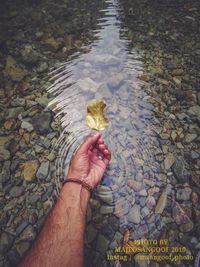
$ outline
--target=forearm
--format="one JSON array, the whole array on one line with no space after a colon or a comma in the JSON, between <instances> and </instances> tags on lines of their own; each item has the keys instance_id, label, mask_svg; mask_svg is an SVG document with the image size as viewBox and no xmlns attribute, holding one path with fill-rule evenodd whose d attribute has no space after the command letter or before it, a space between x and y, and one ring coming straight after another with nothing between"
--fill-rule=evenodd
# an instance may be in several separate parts
<instances>
[{"instance_id":1,"label":"forearm","mask_svg":"<svg viewBox=\"0 0 200 267\"><path fill-rule=\"evenodd\" d=\"M68 183L63 186L58 202L57 202L55 207L49 215L41 232L35 244L25 258L20 267L42 267L46 266L51 267L81 267L83 264L83 247L84 237L85 219L87 210L87 206L89 198L89 192L80 185L73 183Z\"/></svg>"}]
</instances>

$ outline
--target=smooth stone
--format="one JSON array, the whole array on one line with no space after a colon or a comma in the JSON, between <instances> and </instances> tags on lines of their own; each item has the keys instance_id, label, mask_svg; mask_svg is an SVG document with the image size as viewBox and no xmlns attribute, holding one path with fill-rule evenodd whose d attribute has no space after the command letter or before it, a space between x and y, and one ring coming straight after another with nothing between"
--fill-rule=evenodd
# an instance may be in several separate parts
<instances>
[{"instance_id":1,"label":"smooth stone","mask_svg":"<svg viewBox=\"0 0 200 267\"><path fill-rule=\"evenodd\" d=\"M39 179L45 179L47 177L49 169L49 161L44 161L46 162L42 162L36 174L36 177Z\"/></svg>"},{"instance_id":2,"label":"smooth stone","mask_svg":"<svg viewBox=\"0 0 200 267\"><path fill-rule=\"evenodd\" d=\"M182 156L178 156L180 157L176 158L176 160L172 168L173 173L174 171L175 176L178 181L183 182L187 181L187 178L185 173L185 169L184 158Z\"/></svg>"},{"instance_id":3,"label":"smooth stone","mask_svg":"<svg viewBox=\"0 0 200 267\"><path fill-rule=\"evenodd\" d=\"M138 192L139 197L140 196L147 196L147 192L146 189L144 189Z\"/></svg>"},{"instance_id":4,"label":"smooth stone","mask_svg":"<svg viewBox=\"0 0 200 267\"><path fill-rule=\"evenodd\" d=\"M1 183L5 183L5 182L9 181L10 177L10 168L11 162L9 161L5 161L3 165L2 170L0 174L0 181Z\"/></svg>"},{"instance_id":5,"label":"smooth stone","mask_svg":"<svg viewBox=\"0 0 200 267\"><path fill-rule=\"evenodd\" d=\"M18 197L23 193L24 189L22 186L13 186L10 191L10 195L13 197Z\"/></svg>"},{"instance_id":6,"label":"smooth stone","mask_svg":"<svg viewBox=\"0 0 200 267\"><path fill-rule=\"evenodd\" d=\"M22 241L22 242L16 244L16 248L18 253L19 253L21 257L27 252L30 247L30 243L26 241Z\"/></svg>"},{"instance_id":7,"label":"smooth stone","mask_svg":"<svg viewBox=\"0 0 200 267\"><path fill-rule=\"evenodd\" d=\"M6 119L16 118L21 114L24 112L24 108L22 107L17 107L13 108L9 108L6 112L7 114Z\"/></svg>"},{"instance_id":8,"label":"smooth stone","mask_svg":"<svg viewBox=\"0 0 200 267\"><path fill-rule=\"evenodd\" d=\"M0 253L3 254L7 252L12 245L14 238L13 236L7 233L3 232L2 233L0 239L1 240L0 245Z\"/></svg>"},{"instance_id":9,"label":"smooth stone","mask_svg":"<svg viewBox=\"0 0 200 267\"><path fill-rule=\"evenodd\" d=\"M33 131L33 129L34 129L32 124L26 121L22 121L21 128L27 130L29 132Z\"/></svg>"},{"instance_id":10,"label":"smooth stone","mask_svg":"<svg viewBox=\"0 0 200 267\"><path fill-rule=\"evenodd\" d=\"M181 189L177 189L176 196L177 200L186 201L186 200L190 200L191 192L192 194L192 189L188 187L187 188Z\"/></svg>"},{"instance_id":11,"label":"smooth stone","mask_svg":"<svg viewBox=\"0 0 200 267\"><path fill-rule=\"evenodd\" d=\"M29 224L27 220L23 220L19 225L16 230L16 234L17 236L21 234L21 233L28 225Z\"/></svg>"},{"instance_id":12,"label":"smooth stone","mask_svg":"<svg viewBox=\"0 0 200 267\"><path fill-rule=\"evenodd\" d=\"M150 209L156 205L156 202L154 197L152 196L148 196L146 200L146 204L149 209L150 207Z\"/></svg>"},{"instance_id":13,"label":"smooth stone","mask_svg":"<svg viewBox=\"0 0 200 267\"><path fill-rule=\"evenodd\" d=\"M48 64L46 62L42 62L42 64L41 62L37 68L37 72L39 73L42 73L48 70Z\"/></svg>"},{"instance_id":14,"label":"smooth stone","mask_svg":"<svg viewBox=\"0 0 200 267\"><path fill-rule=\"evenodd\" d=\"M87 235L86 236L88 243L91 243L96 237L98 233L97 229L95 229L92 225L88 225L87 228Z\"/></svg>"},{"instance_id":15,"label":"smooth stone","mask_svg":"<svg viewBox=\"0 0 200 267\"><path fill-rule=\"evenodd\" d=\"M22 80L27 74L28 72L23 68L19 67L13 57L9 56L8 55L6 62L6 64L5 73L8 74L13 81L18 82Z\"/></svg>"},{"instance_id":16,"label":"smooth stone","mask_svg":"<svg viewBox=\"0 0 200 267\"><path fill-rule=\"evenodd\" d=\"M191 107L188 111L190 114L195 115L199 118L197 119L200 119L200 106L198 105Z\"/></svg>"},{"instance_id":17,"label":"smooth stone","mask_svg":"<svg viewBox=\"0 0 200 267\"><path fill-rule=\"evenodd\" d=\"M155 209L155 213L162 214L162 212L163 212L166 205L167 199L167 194L166 190L164 190L159 198Z\"/></svg>"},{"instance_id":18,"label":"smooth stone","mask_svg":"<svg viewBox=\"0 0 200 267\"><path fill-rule=\"evenodd\" d=\"M197 99L199 106L200 104L200 91L197 95Z\"/></svg>"},{"instance_id":19,"label":"smooth stone","mask_svg":"<svg viewBox=\"0 0 200 267\"><path fill-rule=\"evenodd\" d=\"M40 133L41 134L45 134L51 131L50 123L51 121L51 114L48 112L41 112L41 113L36 115L32 120L32 124L35 130L36 131Z\"/></svg>"},{"instance_id":20,"label":"smooth stone","mask_svg":"<svg viewBox=\"0 0 200 267\"><path fill-rule=\"evenodd\" d=\"M32 181L35 177L35 175L38 169L39 165L38 161L36 160L30 160L32 161L28 161L23 164L23 175L25 180L28 181Z\"/></svg>"},{"instance_id":21,"label":"smooth stone","mask_svg":"<svg viewBox=\"0 0 200 267\"><path fill-rule=\"evenodd\" d=\"M36 235L36 234L32 225L28 225L23 231L20 235L20 239L19 237L20 241L24 240L22 241L27 241L34 240L34 239Z\"/></svg>"},{"instance_id":22,"label":"smooth stone","mask_svg":"<svg viewBox=\"0 0 200 267\"><path fill-rule=\"evenodd\" d=\"M99 89L97 88L99 88L101 84L99 83L97 83L90 78L89 77L82 80L78 80L78 82L77 83L80 88L85 91L97 92ZM99 92L100 94L100 91Z\"/></svg>"},{"instance_id":23,"label":"smooth stone","mask_svg":"<svg viewBox=\"0 0 200 267\"><path fill-rule=\"evenodd\" d=\"M191 222L189 222L185 224L181 224L179 228L181 232L185 232L183 233L189 232L193 229L194 225L193 222L189 221Z\"/></svg>"},{"instance_id":24,"label":"smooth stone","mask_svg":"<svg viewBox=\"0 0 200 267\"><path fill-rule=\"evenodd\" d=\"M35 99L36 102L41 106L45 108L47 107L51 99L46 96L48 95L44 95L40 97Z\"/></svg>"},{"instance_id":25,"label":"smooth stone","mask_svg":"<svg viewBox=\"0 0 200 267\"><path fill-rule=\"evenodd\" d=\"M101 200L106 203L110 205L113 203L113 196L112 192L110 188L106 186L99 186L97 189L98 195Z\"/></svg>"},{"instance_id":26,"label":"smooth stone","mask_svg":"<svg viewBox=\"0 0 200 267\"><path fill-rule=\"evenodd\" d=\"M101 234L99 234L97 239L97 243L96 247L97 251L101 252L102 254L106 253L107 250L110 242L110 240L109 240L104 236Z\"/></svg>"},{"instance_id":27,"label":"smooth stone","mask_svg":"<svg viewBox=\"0 0 200 267\"><path fill-rule=\"evenodd\" d=\"M100 209L100 213L103 214L109 214L113 213L114 209L112 206L102 205Z\"/></svg>"},{"instance_id":28,"label":"smooth stone","mask_svg":"<svg viewBox=\"0 0 200 267\"><path fill-rule=\"evenodd\" d=\"M39 58L39 53L37 53L35 49L34 50L33 46L28 44L29 45L25 45L24 49L21 52L23 62L27 64L36 64L38 62Z\"/></svg>"},{"instance_id":29,"label":"smooth stone","mask_svg":"<svg viewBox=\"0 0 200 267\"><path fill-rule=\"evenodd\" d=\"M134 205L130 210L128 216L128 220L131 222L135 224L139 224L141 219L140 208L138 205Z\"/></svg>"},{"instance_id":30,"label":"smooth stone","mask_svg":"<svg viewBox=\"0 0 200 267\"><path fill-rule=\"evenodd\" d=\"M198 159L200 156L200 154L197 152L192 150L191 153L191 158L194 159Z\"/></svg>"},{"instance_id":31,"label":"smooth stone","mask_svg":"<svg viewBox=\"0 0 200 267\"><path fill-rule=\"evenodd\" d=\"M190 143L191 142L197 138L197 134L187 134L185 138L186 143Z\"/></svg>"},{"instance_id":32,"label":"smooth stone","mask_svg":"<svg viewBox=\"0 0 200 267\"><path fill-rule=\"evenodd\" d=\"M6 148L5 150L4 146L0 146L0 161L8 160L10 157L10 153Z\"/></svg>"},{"instance_id":33,"label":"smooth stone","mask_svg":"<svg viewBox=\"0 0 200 267\"><path fill-rule=\"evenodd\" d=\"M133 190L137 192L142 190L144 186L143 187L143 183L135 180L129 179L128 182L128 186L133 189Z\"/></svg>"},{"instance_id":34,"label":"smooth stone","mask_svg":"<svg viewBox=\"0 0 200 267\"><path fill-rule=\"evenodd\" d=\"M170 169L173 165L175 161L175 158L173 154L172 153L168 153L164 161L164 165L166 170Z\"/></svg>"}]
</instances>

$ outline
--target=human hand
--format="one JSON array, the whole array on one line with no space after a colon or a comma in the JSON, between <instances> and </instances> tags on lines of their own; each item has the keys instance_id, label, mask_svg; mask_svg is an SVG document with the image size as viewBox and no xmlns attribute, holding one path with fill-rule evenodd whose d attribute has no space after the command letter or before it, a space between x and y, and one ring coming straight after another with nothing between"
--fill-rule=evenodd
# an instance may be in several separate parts
<instances>
[{"instance_id":1,"label":"human hand","mask_svg":"<svg viewBox=\"0 0 200 267\"><path fill-rule=\"evenodd\" d=\"M105 144L101 136L101 132L96 134L90 137L79 147L71 161L67 177L70 178L78 178L82 179L87 183L93 188L97 186L100 182L107 167L110 161L111 157L111 153Z\"/></svg>"}]
</instances>

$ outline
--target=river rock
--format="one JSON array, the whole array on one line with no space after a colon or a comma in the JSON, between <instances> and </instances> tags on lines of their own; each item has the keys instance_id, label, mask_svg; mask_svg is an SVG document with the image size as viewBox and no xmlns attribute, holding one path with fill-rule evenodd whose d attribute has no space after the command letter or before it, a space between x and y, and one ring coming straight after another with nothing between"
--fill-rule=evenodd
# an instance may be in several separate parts
<instances>
[{"instance_id":1,"label":"river rock","mask_svg":"<svg viewBox=\"0 0 200 267\"><path fill-rule=\"evenodd\" d=\"M155 209L155 213L162 214L162 212L163 212L166 205L167 199L167 194L166 190L164 190L159 198Z\"/></svg>"},{"instance_id":2,"label":"river rock","mask_svg":"<svg viewBox=\"0 0 200 267\"><path fill-rule=\"evenodd\" d=\"M30 243L26 241L23 241L18 243L17 242L16 247L17 251L21 257L27 252L30 247Z\"/></svg>"},{"instance_id":3,"label":"river rock","mask_svg":"<svg viewBox=\"0 0 200 267\"><path fill-rule=\"evenodd\" d=\"M166 170L170 169L173 165L175 161L175 158L173 154L172 153L168 153L164 161L164 165L166 169Z\"/></svg>"},{"instance_id":4,"label":"river rock","mask_svg":"<svg viewBox=\"0 0 200 267\"><path fill-rule=\"evenodd\" d=\"M197 134L187 134L185 138L186 143L190 143L191 142L197 138Z\"/></svg>"},{"instance_id":5,"label":"river rock","mask_svg":"<svg viewBox=\"0 0 200 267\"><path fill-rule=\"evenodd\" d=\"M41 113L35 116L34 117L32 121L32 124L35 130L36 132L37 130L40 134L44 134L50 132L51 130L50 124L51 120L51 114L48 112L41 112Z\"/></svg>"},{"instance_id":6,"label":"river rock","mask_svg":"<svg viewBox=\"0 0 200 267\"><path fill-rule=\"evenodd\" d=\"M200 121L200 106L198 105L191 107L188 111L190 114L195 115L197 116Z\"/></svg>"},{"instance_id":7,"label":"river rock","mask_svg":"<svg viewBox=\"0 0 200 267\"><path fill-rule=\"evenodd\" d=\"M40 63L37 69L37 72L40 73L46 72L48 69L48 64L45 62L41 62L43 63Z\"/></svg>"},{"instance_id":8,"label":"river rock","mask_svg":"<svg viewBox=\"0 0 200 267\"><path fill-rule=\"evenodd\" d=\"M112 192L110 188L106 186L99 186L97 190L97 191L99 195L98 195L101 200L109 205L111 205L113 202L113 197Z\"/></svg>"},{"instance_id":9,"label":"river rock","mask_svg":"<svg viewBox=\"0 0 200 267\"><path fill-rule=\"evenodd\" d=\"M19 197L22 193L24 190L25 189L21 186L13 186L10 191L10 195L13 197Z\"/></svg>"},{"instance_id":10,"label":"river rock","mask_svg":"<svg viewBox=\"0 0 200 267\"><path fill-rule=\"evenodd\" d=\"M177 189L176 196L177 200L185 201L190 200L191 192L192 194L192 189L188 187L182 189L181 188L179 189Z\"/></svg>"},{"instance_id":11,"label":"river rock","mask_svg":"<svg viewBox=\"0 0 200 267\"><path fill-rule=\"evenodd\" d=\"M103 254L107 251L108 247L108 246L110 242L106 237L101 234L98 235L98 236L96 249Z\"/></svg>"},{"instance_id":12,"label":"river rock","mask_svg":"<svg viewBox=\"0 0 200 267\"><path fill-rule=\"evenodd\" d=\"M42 162L36 174L37 178L40 179L44 179L48 176L49 166L49 161L44 161L46 162Z\"/></svg>"},{"instance_id":13,"label":"river rock","mask_svg":"<svg viewBox=\"0 0 200 267\"><path fill-rule=\"evenodd\" d=\"M7 252L8 250L12 245L14 237L11 235L7 233L3 232L2 233L0 239L1 240L0 245L0 253L3 254Z\"/></svg>"},{"instance_id":14,"label":"river rock","mask_svg":"<svg viewBox=\"0 0 200 267\"><path fill-rule=\"evenodd\" d=\"M185 171L185 167L184 160L182 156L178 156L180 157L176 158L176 160L172 168L173 171L177 180L181 182L186 182L187 180L186 174Z\"/></svg>"},{"instance_id":15,"label":"river rock","mask_svg":"<svg viewBox=\"0 0 200 267\"><path fill-rule=\"evenodd\" d=\"M27 71L25 69L18 66L17 65L17 64L13 57L9 56L8 55L6 62L5 72L13 81L17 81L18 82L22 80L27 74Z\"/></svg>"},{"instance_id":16,"label":"river rock","mask_svg":"<svg viewBox=\"0 0 200 267\"><path fill-rule=\"evenodd\" d=\"M3 165L2 172L1 170L0 177L0 181L1 183L5 183L5 182L9 181L10 177L10 168L11 162L9 161L5 161Z\"/></svg>"},{"instance_id":17,"label":"river rock","mask_svg":"<svg viewBox=\"0 0 200 267\"><path fill-rule=\"evenodd\" d=\"M183 233L189 232L193 229L194 225L192 221L189 222L185 224L181 224L179 228L181 232L185 232Z\"/></svg>"},{"instance_id":18,"label":"river rock","mask_svg":"<svg viewBox=\"0 0 200 267\"><path fill-rule=\"evenodd\" d=\"M21 128L27 130L29 132L33 131L33 129L34 129L32 124L30 122L26 121L23 120L21 126Z\"/></svg>"},{"instance_id":19,"label":"river rock","mask_svg":"<svg viewBox=\"0 0 200 267\"><path fill-rule=\"evenodd\" d=\"M28 44L29 45L25 45L23 50L21 52L23 62L27 64L31 64L32 65L37 63L39 59L39 55L35 49L34 50L33 46Z\"/></svg>"},{"instance_id":20,"label":"river rock","mask_svg":"<svg viewBox=\"0 0 200 267\"><path fill-rule=\"evenodd\" d=\"M102 205L100 209L100 213L103 214L109 214L113 213L114 208L112 206Z\"/></svg>"},{"instance_id":21,"label":"river rock","mask_svg":"<svg viewBox=\"0 0 200 267\"><path fill-rule=\"evenodd\" d=\"M5 147L0 145L0 161L8 160L10 157L10 152L6 149L5 148Z\"/></svg>"},{"instance_id":22,"label":"river rock","mask_svg":"<svg viewBox=\"0 0 200 267\"><path fill-rule=\"evenodd\" d=\"M90 243L96 238L98 231L91 225L90 224L87 228L87 235L86 235L88 243Z\"/></svg>"},{"instance_id":23,"label":"river rock","mask_svg":"<svg viewBox=\"0 0 200 267\"><path fill-rule=\"evenodd\" d=\"M139 224L141 219L140 208L140 206L136 205L134 205L130 210L128 216L128 220L133 223L135 224Z\"/></svg>"},{"instance_id":24,"label":"river rock","mask_svg":"<svg viewBox=\"0 0 200 267\"><path fill-rule=\"evenodd\" d=\"M36 234L32 225L28 225L23 231L20 235L19 241L20 239L20 241L24 240L22 241L34 240L34 239L36 235Z\"/></svg>"},{"instance_id":25,"label":"river rock","mask_svg":"<svg viewBox=\"0 0 200 267\"><path fill-rule=\"evenodd\" d=\"M39 165L38 161L36 160L32 160L25 162L23 165L23 175L25 180L28 181L32 181L35 177L35 175L38 169Z\"/></svg>"}]
</instances>

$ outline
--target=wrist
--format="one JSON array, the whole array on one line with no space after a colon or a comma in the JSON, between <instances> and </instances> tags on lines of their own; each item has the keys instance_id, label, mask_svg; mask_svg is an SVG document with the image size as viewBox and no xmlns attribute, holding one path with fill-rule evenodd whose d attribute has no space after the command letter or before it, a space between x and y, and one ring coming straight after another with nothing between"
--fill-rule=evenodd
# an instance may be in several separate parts
<instances>
[{"instance_id":1,"label":"wrist","mask_svg":"<svg viewBox=\"0 0 200 267\"><path fill-rule=\"evenodd\" d=\"M85 215L87 209L87 205L90 197L90 192L85 188L81 186L83 185L76 183L70 182L64 184L61 190L60 197L65 206L70 207L71 207L73 211L75 209L80 210L81 215Z\"/></svg>"}]
</instances>

